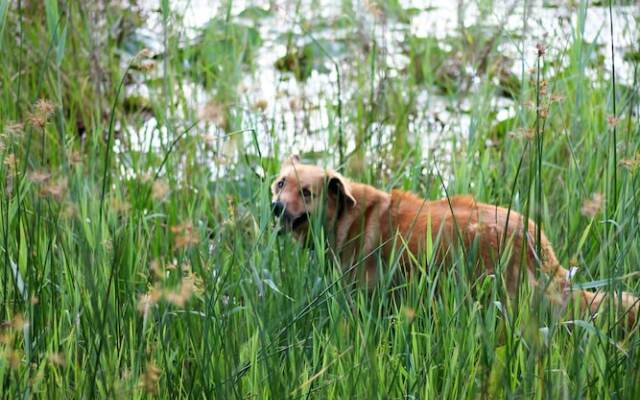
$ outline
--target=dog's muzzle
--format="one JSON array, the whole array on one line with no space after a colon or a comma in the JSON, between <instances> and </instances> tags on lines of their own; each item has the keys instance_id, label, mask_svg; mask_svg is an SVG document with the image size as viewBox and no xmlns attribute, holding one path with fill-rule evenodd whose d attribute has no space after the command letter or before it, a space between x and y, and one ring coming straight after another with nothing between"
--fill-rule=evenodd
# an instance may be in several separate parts
<instances>
[{"instance_id":1,"label":"dog's muzzle","mask_svg":"<svg viewBox=\"0 0 640 400\"><path fill-rule=\"evenodd\" d=\"M282 203L278 201L274 201L271 205L272 207L272 211L275 217L279 218L282 217L285 212L285 208L283 204Z\"/></svg>"},{"instance_id":2,"label":"dog's muzzle","mask_svg":"<svg viewBox=\"0 0 640 400\"><path fill-rule=\"evenodd\" d=\"M292 216L286 209L283 203L279 201L273 201L272 204L272 210L275 217L280 219L285 227L291 230L295 230L308 220L306 212L299 216Z\"/></svg>"}]
</instances>

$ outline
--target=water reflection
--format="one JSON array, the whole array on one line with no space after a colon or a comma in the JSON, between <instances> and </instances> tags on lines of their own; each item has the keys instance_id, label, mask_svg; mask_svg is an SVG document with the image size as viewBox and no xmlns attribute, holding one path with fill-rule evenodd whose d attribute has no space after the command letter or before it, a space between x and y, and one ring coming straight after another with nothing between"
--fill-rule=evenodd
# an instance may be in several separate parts
<instances>
[{"instance_id":1,"label":"water reflection","mask_svg":"<svg viewBox=\"0 0 640 400\"><path fill-rule=\"evenodd\" d=\"M159 152L166 148L181 126L200 119L192 133L204 139L197 155L210 166L213 178L219 176L237 159L238 151L277 157L282 154L333 151L327 139L328 132L336 132L336 109L339 95L346 110L355 105L351 102L359 89L353 66L356 59L361 63L374 42L381 61L370 87L380 87L384 81L406 74L410 59L405 50L408 37L437 38L444 51L452 51L446 39L479 26L502 35L496 50L508 61L505 68L517 77L526 76L536 63L535 43L543 41L552 54L565 54L568 39L580 36L579 29L583 28L582 40L597 45L603 57L605 71L611 71L609 16L607 7L590 7L583 15L563 3L549 8L550 2L534 2L526 6L516 3L495 4L491 10L482 10L475 4L435 1L401 1L402 8L412 11L409 18L401 20L387 17L368 2L358 2L349 15L340 1L234 1L225 9L226 3L197 0L172 2L168 26L164 25L158 0L144 0L139 2L146 21L138 31L148 47L157 54L164 54L165 33L176 35L184 44L197 40L202 28L214 17L228 13L243 24L257 27L261 40L252 68L242 72L232 113L242 121L241 132L230 131L211 111L217 107L213 92L196 82L186 81L176 82L186 107L177 107L173 119L176 129L170 129L152 117L137 125L121 127L125 134L116 142L116 152ZM466 138L471 134L474 123L470 98L483 84L474 65L463 65L460 73L469 76L469 86L454 99L426 86L415 98L415 114L407 116L411 142L422 149L423 157L446 157L451 150L450 137ZM322 68L313 69L304 81L296 80L293 74L279 71L275 66L291 47L291 39L298 48L323 39L327 41L360 41L364 50L360 55L350 47L346 53L324 59ZM630 83L633 76L630 63L621 62L623 55L637 40L637 6L617 6L613 14L617 82ZM369 157L375 159L375 150L388 146L393 141L394 127L375 119L370 125ZM496 123L516 115L517 100L496 95L490 106L496 113ZM162 95L162 90L139 83L127 87L127 93L151 97ZM353 134L346 134L345 154L353 152L359 146ZM242 17L244 10L257 7L268 15L258 18ZM342 122L347 133L354 130L345 116ZM163 64L158 62L157 79L163 76ZM312 26L319 21L326 21L325 28ZM558 69L567 63L566 57L553 68ZM346 17L350 24L338 23ZM338 72L342 82L338 91Z\"/></svg>"}]
</instances>

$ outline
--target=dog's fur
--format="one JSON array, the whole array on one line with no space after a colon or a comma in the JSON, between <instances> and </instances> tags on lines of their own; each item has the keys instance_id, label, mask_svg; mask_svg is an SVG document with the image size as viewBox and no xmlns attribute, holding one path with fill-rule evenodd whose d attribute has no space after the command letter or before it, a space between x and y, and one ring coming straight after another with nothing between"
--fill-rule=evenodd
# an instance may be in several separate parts
<instances>
[{"instance_id":1,"label":"dog's fur","mask_svg":"<svg viewBox=\"0 0 640 400\"><path fill-rule=\"evenodd\" d=\"M323 220L331 248L339 258L343 268L349 268L356 263L362 263L356 278L370 286L378 280L375 254L380 254L383 260L389 260L391 254L400 254L400 265L408 276L414 268L411 255L418 257L425 252L429 231L432 243L436 243L435 256L437 261L445 262L451 258L453 244L462 242L467 250L474 248L477 255L478 274L494 274L494 268L502 258L504 267L502 276L511 295L517 292L521 265L526 267L526 280L533 286L540 286L536 277L536 267L548 277L544 285L544 292L553 303L564 306L572 295L583 308L595 314L606 297L605 293L570 289L568 271L561 266L547 237L542 232L538 255L535 244L536 225L528 220L526 233L524 227L524 217L517 212L500 207L477 202L470 196L459 196L429 202L409 193L396 190L386 193L368 185L351 182L334 171L300 163L295 156L284 163L272 186L274 212L298 240L305 241L308 230L308 217L320 211L324 212ZM636 297L623 292L619 300L630 324L634 324L639 307Z\"/></svg>"}]
</instances>

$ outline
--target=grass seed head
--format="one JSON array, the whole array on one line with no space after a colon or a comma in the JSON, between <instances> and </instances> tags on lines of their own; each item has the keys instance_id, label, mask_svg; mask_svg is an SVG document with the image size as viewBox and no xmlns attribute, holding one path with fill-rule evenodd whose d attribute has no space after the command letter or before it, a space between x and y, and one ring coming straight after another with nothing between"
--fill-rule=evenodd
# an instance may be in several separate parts
<instances>
[{"instance_id":1,"label":"grass seed head","mask_svg":"<svg viewBox=\"0 0 640 400\"><path fill-rule=\"evenodd\" d=\"M384 12L377 1L369 0L365 0L364 5L367 11L373 16L378 19L384 19Z\"/></svg>"},{"instance_id":2,"label":"grass seed head","mask_svg":"<svg viewBox=\"0 0 640 400\"><path fill-rule=\"evenodd\" d=\"M15 154L11 153L12 154L7 155L4 160L4 164L8 169L12 173L16 171L17 165L17 160Z\"/></svg>"},{"instance_id":3,"label":"grass seed head","mask_svg":"<svg viewBox=\"0 0 640 400\"><path fill-rule=\"evenodd\" d=\"M19 368L22 360L22 353L20 350L8 348L5 351L5 358L7 362L11 369L16 370Z\"/></svg>"},{"instance_id":4,"label":"grass seed head","mask_svg":"<svg viewBox=\"0 0 640 400\"><path fill-rule=\"evenodd\" d=\"M28 179L32 182L36 184L41 184L49 180L52 174L47 171L43 170L35 170L28 173Z\"/></svg>"},{"instance_id":5,"label":"grass seed head","mask_svg":"<svg viewBox=\"0 0 640 400\"><path fill-rule=\"evenodd\" d=\"M7 346L11 344L11 343L14 339L14 335L12 333L7 330L3 328L0 332L0 344Z\"/></svg>"},{"instance_id":6,"label":"grass seed head","mask_svg":"<svg viewBox=\"0 0 640 400\"><path fill-rule=\"evenodd\" d=\"M226 126L226 118L225 107L221 104L217 102L213 101L209 101L203 108L200 112L200 118L206 121L212 122L217 126L222 128Z\"/></svg>"},{"instance_id":7,"label":"grass seed head","mask_svg":"<svg viewBox=\"0 0 640 400\"><path fill-rule=\"evenodd\" d=\"M255 109L260 111L263 112L267 109L268 105L268 101L265 99L259 99L254 103L254 107Z\"/></svg>"},{"instance_id":8,"label":"grass seed head","mask_svg":"<svg viewBox=\"0 0 640 400\"><path fill-rule=\"evenodd\" d=\"M415 319L416 315L416 310L410 307L403 307L402 312L403 310L403 314L407 321L408 322L410 323Z\"/></svg>"},{"instance_id":9,"label":"grass seed head","mask_svg":"<svg viewBox=\"0 0 640 400\"><path fill-rule=\"evenodd\" d=\"M549 109L548 105L544 104L542 104L538 109L538 111L540 118L545 119L548 117L549 113Z\"/></svg>"},{"instance_id":10,"label":"grass seed head","mask_svg":"<svg viewBox=\"0 0 640 400\"><path fill-rule=\"evenodd\" d=\"M637 153L634 158L620 160L619 163L621 166L630 170L633 171L640 167L640 153Z\"/></svg>"},{"instance_id":11,"label":"grass seed head","mask_svg":"<svg viewBox=\"0 0 640 400\"><path fill-rule=\"evenodd\" d=\"M118 213L119 214L126 215L129 211L131 207L130 203L125 200L121 200L120 198L115 197L110 201L112 209Z\"/></svg>"},{"instance_id":12,"label":"grass seed head","mask_svg":"<svg viewBox=\"0 0 640 400\"><path fill-rule=\"evenodd\" d=\"M153 275L155 279L164 279L165 276L163 266L162 268L161 262L157 259L155 259L150 262L149 267L149 268Z\"/></svg>"},{"instance_id":13,"label":"grass seed head","mask_svg":"<svg viewBox=\"0 0 640 400\"><path fill-rule=\"evenodd\" d=\"M205 145L212 147L215 146L217 140L217 136L215 134L211 133L205 133L202 137L203 140Z\"/></svg>"},{"instance_id":14,"label":"grass seed head","mask_svg":"<svg viewBox=\"0 0 640 400\"><path fill-rule=\"evenodd\" d=\"M50 197L58 201L63 199L67 191L68 183L66 176L53 181L47 183L41 190L41 195L46 197Z\"/></svg>"},{"instance_id":15,"label":"grass seed head","mask_svg":"<svg viewBox=\"0 0 640 400\"><path fill-rule=\"evenodd\" d=\"M565 98L565 96L555 93L550 95L549 100L550 103L557 103L562 102Z\"/></svg>"},{"instance_id":16,"label":"grass seed head","mask_svg":"<svg viewBox=\"0 0 640 400\"><path fill-rule=\"evenodd\" d=\"M11 327L16 331L20 331L24 329L28 322L25 320L22 314L16 314L11 322Z\"/></svg>"},{"instance_id":17,"label":"grass seed head","mask_svg":"<svg viewBox=\"0 0 640 400\"><path fill-rule=\"evenodd\" d=\"M620 120L620 119L612 115L609 115L607 118L607 123L610 128L614 128L615 127L619 124Z\"/></svg>"},{"instance_id":18,"label":"grass seed head","mask_svg":"<svg viewBox=\"0 0 640 400\"><path fill-rule=\"evenodd\" d=\"M157 65L155 62L151 62L147 61L148 62L143 62L137 65L137 68L141 71L147 73L154 71L156 69Z\"/></svg>"},{"instance_id":19,"label":"grass seed head","mask_svg":"<svg viewBox=\"0 0 640 400\"><path fill-rule=\"evenodd\" d=\"M136 61L140 61L146 59L148 59L152 54L151 50L147 48L144 48L138 52L134 57L134 58Z\"/></svg>"},{"instance_id":20,"label":"grass seed head","mask_svg":"<svg viewBox=\"0 0 640 400\"><path fill-rule=\"evenodd\" d=\"M187 222L171 227L171 232L176 234L174 240L175 244L178 249L189 247L198 244L200 240L198 233L193 230L193 225L189 220Z\"/></svg>"},{"instance_id":21,"label":"grass seed head","mask_svg":"<svg viewBox=\"0 0 640 400\"><path fill-rule=\"evenodd\" d=\"M140 382L143 389L147 394L157 394L158 390L157 386L160 376L160 369L156 365L154 361L147 362L145 370L141 377Z\"/></svg>"},{"instance_id":22,"label":"grass seed head","mask_svg":"<svg viewBox=\"0 0 640 400\"><path fill-rule=\"evenodd\" d=\"M40 99L34 104L34 109L27 117L30 124L34 127L39 128L43 128L46 124L48 120L53 113L55 109L54 105L49 101L45 99Z\"/></svg>"},{"instance_id":23,"label":"grass seed head","mask_svg":"<svg viewBox=\"0 0 640 400\"><path fill-rule=\"evenodd\" d=\"M47 358L50 363L55 366L58 366L63 367L66 363L65 359L62 353L58 352L53 352L49 354Z\"/></svg>"},{"instance_id":24,"label":"grass seed head","mask_svg":"<svg viewBox=\"0 0 640 400\"><path fill-rule=\"evenodd\" d=\"M170 229L172 233L177 234L186 232L194 230L193 229L193 225L191 221L186 221L182 223L177 225L172 226Z\"/></svg>"},{"instance_id":25,"label":"grass seed head","mask_svg":"<svg viewBox=\"0 0 640 400\"><path fill-rule=\"evenodd\" d=\"M587 217L592 218L601 210L604 200L604 196L600 193L594 193L591 199L586 199L583 203L581 210L582 214Z\"/></svg>"},{"instance_id":26,"label":"grass seed head","mask_svg":"<svg viewBox=\"0 0 640 400\"><path fill-rule=\"evenodd\" d=\"M63 218L68 220L73 218L77 216L78 214L78 210L77 206L73 203L69 202L65 202L64 207L61 214Z\"/></svg>"},{"instance_id":27,"label":"grass seed head","mask_svg":"<svg viewBox=\"0 0 640 400\"><path fill-rule=\"evenodd\" d=\"M540 96L546 96L547 94L548 85L548 81L544 79L540 80L539 89Z\"/></svg>"},{"instance_id":28,"label":"grass seed head","mask_svg":"<svg viewBox=\"0 0 640 400\"><path fill-rule=\"evenodd\" d=\"M81 152L77 150L72 150L68 155L68 160L70 164L75 166L78 165L82 164L83 160L83 157Z\"/></svg>"},{"instance_id":29,"label":"grass seed head","mask_svg":"<svg viewBox=\"0 0 640 400\"><path fill-rule=\"evenodd\" d=\"M137 307L138 312L143 315L146 315L152 307L158 303L162 296L162 292L157 286L153 286L148 292L140 295L138 300Z\"/></svg>"},{"instance_id":30,"label":"grass seed head","mask_svg":"<svg viewBox=\"0 0 640 400\"><path fill-rule=\"evenodd\" d=\"M520 128L514 131L510 132L509 131L509 136L515 138L527 140L532 140L535 136L535 130L532 128Z\"/></svg>"},{"instance_id":31,"label":"grass seed head","mask_svg":"<svg viewBox=\"0 0 640 400\"><path fill-rule=\"evenodd\" d=\"M161 201L165 199L170 190L169 186L166 181L162 180L157 180L153 182L152 187L152 198L157 201Z\"/></svg>"},{"instance_id":32,"label":"grass seed head","mask_svg":"<svg viewBox=\"0 0 640 400\"><path fill-rule=\"evenodd\" d=\"M24 131L24 124L19 122L10 122L5 126L4 130L4 134L10 136L17 136L21 135Z\"/></svg>"},{"instance_id":33,"label":"grass seed head","mask_svg":"<svg viewBox=\"0 0 640 400\"><path fill-rule=\"evenodd\" d=\"M196 280L193 274L188 275L183 277L179 286L176 291L167 291L164 296L167 301L179 307L184 307L184 306L198 289L196 285Z\"/></svg>"}]
</instances>

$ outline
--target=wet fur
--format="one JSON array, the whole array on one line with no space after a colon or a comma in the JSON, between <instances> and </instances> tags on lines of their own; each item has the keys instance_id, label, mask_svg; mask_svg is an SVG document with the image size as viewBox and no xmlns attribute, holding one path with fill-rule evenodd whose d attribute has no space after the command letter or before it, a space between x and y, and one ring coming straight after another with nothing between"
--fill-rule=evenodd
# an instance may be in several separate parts
<instances>
[{"instance_id":1,"label":"wet fur","mask_svg":"<svg viewBox=\"0 0 640 400\"><path fill-rule=\"evenodd\" d=\"M313 214L323 207L326 215L325 227L332 251L338 256L343 268L349 268L359 262L355 278L369 286L377 282L376 255L380 255L383 260L389 260L392 254L400 254L400 265L409 277L415 267L408 253L418 256L425 253L427 232L431 232L433 243L438 243L435 253L436 261L450 263L453 244L462 243L467 252L473 245L477 245L477 276L494 273L493 267L503 258L503 277L509 294L515 295L520 281L521 266L525 267L526 281L533 286L539 286L536 276L536 267L549 278L544 286L545 296L554 303L565 307L571 295L575 297L580 305L595 315L606 298L604 293L570 289L568 273L560 264L548 239L541 233L540 254L535 250L536 225L529 219L526 231L524 217L513 210L478 202L472 196L458 196L432 201L422 199L410 193L397 190L387 193L368 185L351 182L334 171L300 163L295 158L286 162L272 189L274 202L281 202L293 218L301 213ZM622 293L620 301L623 310L627 310L627 322L634 325L639 306L637 299L632 294ZM303 242L309 229L306 223L291 232ZM314 197L308 199L301 195L301 187L313 191ZM276 186L280 180L287 182L280 190Z\"/></svg>"}]
</instances>

